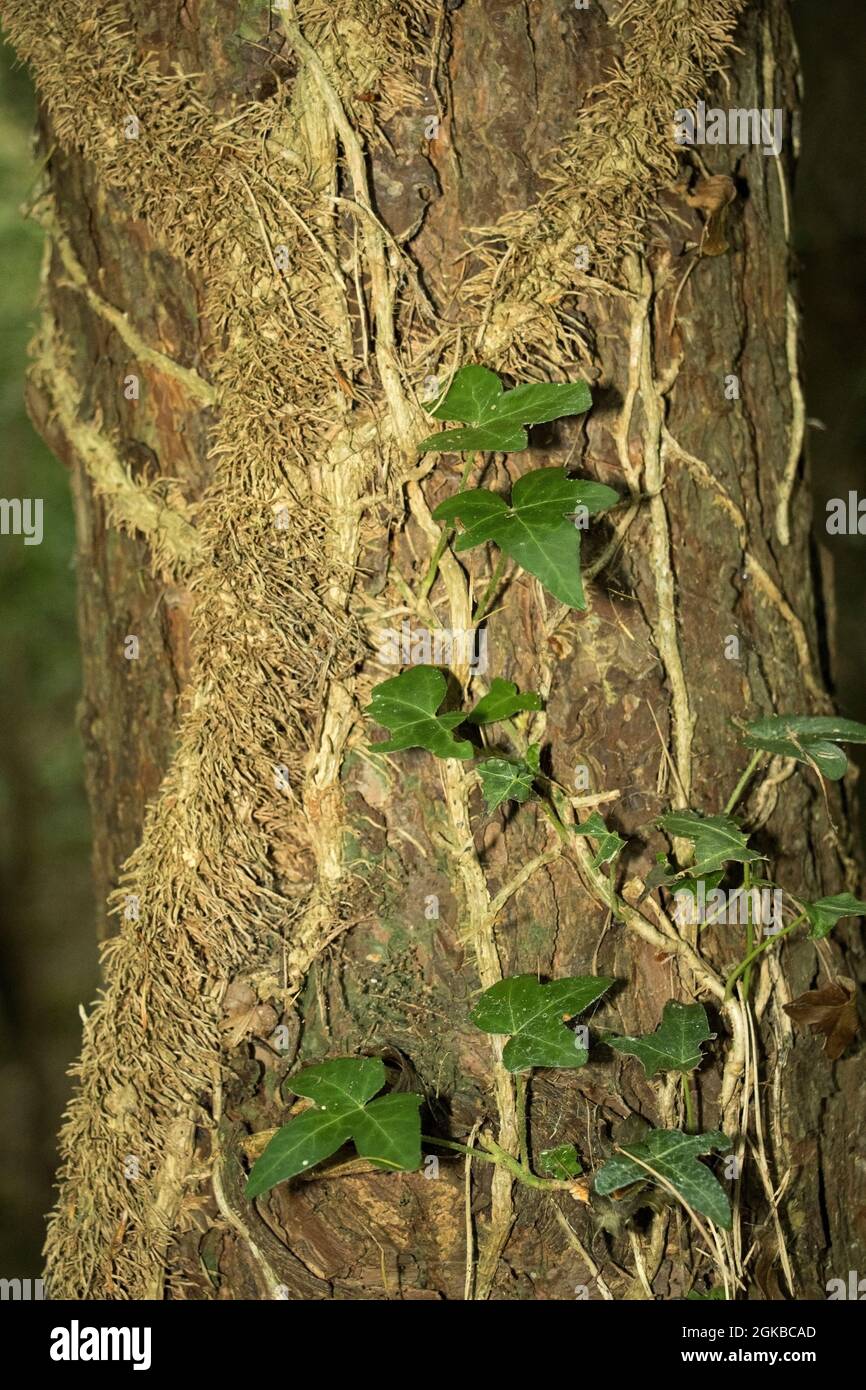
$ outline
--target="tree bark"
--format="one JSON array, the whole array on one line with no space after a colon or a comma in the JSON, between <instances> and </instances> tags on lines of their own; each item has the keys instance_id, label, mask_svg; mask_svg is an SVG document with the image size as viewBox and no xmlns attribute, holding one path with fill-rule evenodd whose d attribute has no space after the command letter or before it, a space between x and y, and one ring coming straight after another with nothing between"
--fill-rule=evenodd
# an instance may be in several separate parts
<instances>
[{"instance_id":1,"label":"tree bark","mask_svg":"<svg viewBox=\"0 0 866 1390\"><path fill-rule=\"evenodd\" d=\"M759 1101L738 1134L744 1081L725 1092L722 1065L748 1022L712 991L743 952L736 927L704 931L690 960L668 940L635 885L667 845L655 822L671 805L720 812L747 760L734 724L769 712L828 712L833 643L811 550L788 203L796 151L797 61L783 0L621 3L301 4L271 14L231 3L96 7L112 36L100 58L87 38L92 6L15 2L8 26L41 91L46 184L34 207L49 231L44 328L32 386L33 417L71 474L79 538L79 612L85 663L83 718L99 892L119 911L107 948L108 1003L89 1026L48 1256L54 1296L365 1299L538 1298L680 1296L698 1276L696 1232L667 1206L639 1225L611 1228L602 1204L540 1195L450 1156L409 1175L325 1167L250 1204L241 1194L250 1136L283 1123L297 1066L347 1053L385 1056L396 1084L424 1091L426 1132L464 1142L479 1124L515 1151L519 1103L493 1042L467 1021L478 990L501 974L609 974L619 985L594 1022L627 1034L653 1031L667 998L704 1001L718 1039L698 1078L699 1128L727 1128L744 1159L736 1188L753 1252L741 1268L741 1297L822 1297L826 1279L858 1267L866 1237L866 1164L854 1119L865 1070L855 1048L833 1065L781 1007L831 974L862 977L859 926L839 927L821 950L795 936L762 957L751 990ZM526 453L489 456L472 481L503 493L527 469L555 463L618 488L628 501L584 540L588 610L565 611L529 576L509 566L486 623L490 670L545 698L524 732L542 745L545 771L573 796L588 796L628 843L620 873L634 921L611 921L585 857L563 849L537 801L487 814L471 777L419 750L373 760L364 709L373 685L395 673L378 659L383 628L432 623L418 592L439 532L429 512L458 486L463 459L433 455L418 469L422 383L465 361L483 361L513 381L588 379L595 404L584 420L537 429ZM778 883L807 898L857 887L848 783L828 795L803 765L774 764L739 807ZM597 1046L584 1070L535 1073L528 1091L533 1152L570 1140L592 1172L631 1111L666 1128L681 1122L677 1091L645 1079L638 1063ZM784 109L781 156L738 144L677 153L670 135L680 83L709 106ZM445 627L467 628L497 558L483 549L444 558L429 601ZM79 1159L122 1167L91 1204L74 1173ZM721 234L701 198L709 174L734 180ZM161 850L175 830L188 858L156 885ZM598 124L590 163L570 163L587 111ZM161 145L160 101L176 101L177 148ZM148 106L123 85L151 52ZM613 71L624 95L619 120L599 116ZM174 987L152 996L145 985L145 957ZM121 473L101 471L91 433L107 442ZM284 507L290 516L285 562L271 541ZM160 958L166 921L187 954ZM126 1019L109 1056L99 1029ZM179 1043L190 1008L192 1059ZM485 686L461 671L467 699ZM194 86L197 126L182 98Z\"/></svg>"}]
</instances>

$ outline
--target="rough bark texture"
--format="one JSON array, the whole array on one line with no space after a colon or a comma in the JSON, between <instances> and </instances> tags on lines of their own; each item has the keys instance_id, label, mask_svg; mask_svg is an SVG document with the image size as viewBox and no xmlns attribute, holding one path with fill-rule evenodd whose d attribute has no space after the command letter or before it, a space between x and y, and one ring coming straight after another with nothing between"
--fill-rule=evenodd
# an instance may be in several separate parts
<instances>
[{"instance_id":1,"label":"rough bark texture","mask_svg":"<svg viewBox=\"0 0 866 1390\"><path fill-rule=\"evenodd\" d=\"M642 249L616 268L617 294L576 279L564 307L581 327L571 361L552 353L552 375L591 379L595 404L584 423L536 431L528 453L491 459L474 482L503 491L525 469L549 462L642 494L620 547L588 586L588 612L561 614L528 576L510 574L489 623L490 672L545 694L547 715L534 721L549 774L569 789L582 765L608 819L629 841L624 876L645 875L665 843L652 824L673 801L713 813L723 807L745 758L730 721L773 711L827 711L830 649L809 548L809 497L800 475L791 499L789 544L780 539L779 492L799 453L796 330L787 224L798 67L782 2L748 5L725 63L729 87L707 78L707 104L786 109L786 142L779 161L745 147L703 149L709 172L736 180L723 255L695 257L703 226L684 181L655 195ZM253 1210L239 1194L243 1138L286 1118L278 1082L302 1062L364 1051L391 1059L399 1083L424 1089L428 1129L463 1141L479 1120L513 1143L491 1041L467 1022L479 985L479 943L470 895L496 896L538 854L548 858L504 904L493 929L502 974L607 974L621 983L596 1020L623 1033L652 1031L668 998L704 998L723 1046L729 1025L680 959L607 918L535 805L485 816L478 790L456 785L448 766L419 751L397 755L385 769L364 755L372 728L359 719L338 761L346 827L334 929L315 955L296 1001L235 981L228 1001L235 1045L225 1056L220 1105L197 1095L195 1155L183 1180L183 1212L164 1262L172 1296L238 1298L272 1295L276 1283L293 1298L463 1298L467 1260L463 1162L441 1157L438 1174L328 1173L274 1191ZM366 150L376 212L398 243L408 246L442 325L466 324L465 361L478 327L461 308L461 286L478 267L466 254L468 231L535 204L551 150L572 132L578 112L631 40L611 23L620 6L471 0L424 14L435 75L419 70L424 101L386 114ZM79 594L85 673L83 712L100 894L113 889L172 756L176 721L190 669L190 595L180 583L149 574L146 541L111 531L85 465L37 387L32 408L59 457L71 467L79 532ZM826 1278L857 1268L866 1235L866 1153L854 1119L865 1076L861 1054L830 1065L812 1035L794 1031L781 1006L825 974L861 975L860 930L839 928L821 961L808 942L766 954L753 990L760 1047L764 1142L799 1297L821 1296ZM55 203L87 282L153 346L187 367L225 350L199 315L203 270L181 264L69 140L55 141L49 110L41 131ZM146 366L70 281L55 243L47 279L47 311L72 349L82 416L118 436L132 477L174 479L188 504L207 506L209 415L173 380ZM470 1203L480 1261L477 1285L497 1298L572 1298L578 1285L619 1298L644 1297L628 1232L603 1231L601 1210L516 1189L492 1194L488 1166L474 1165ZM130 5L140 49L156 48L160 70L210 71L214 119L238 101L291 91L296 61L278 26L241 46L234 4ZM677 1118L673 1091L646 1082L637 1062L598 1050L582 1072L537 1074L529 1089L533 1149L573 1139L588 1170L599 1162L629 1110L668 1126ZM807 897L857 886L844 832L833 834L820 787L801 767L747 805L778 882ZM374 510L357 558L353 612L376 616L401 602L393 572L417 586L432 550L423 507ZM666 1209L636 1229L655 1294L675 1297L694 1274L681 1222ZM761 1225L743 1283L753 1298L787 1295L765 1192L747 1150L740 1201ZM737 927L702 934L703 957L723 975L741 953ZM462 462L444 457L422 483L430 507L455 490ZM720 1069L700 1072L700 1125L718 1126ZM376 666L376 622L356 698L393 671ZM372 366L355 384L382 409L382 386ZM331 229L343 261L358 233L349 220ZM468 556L476 594L484 591L490 557ZM589 566L611 536L604 524L585 543ZM217 1131L221 1156L215 1195L205 1179ZM92 1290L127 1298L135 1293L94 1273ZM558 1202L595 1266L577 1252L554 1209ZM848 822L846 790L829 798L835 824ZM122 382L131 371L142 377L141 399L125 400ZM295 846L274 840L273 861L298 864ZM289 1050L273 1048L276 1022L288 1025ZM126 635L140 637L140 659L123 658ZM739 376L740 399L725 398L726 375ZM436 139L425 139L425 117L443 117ZM316 820L309 794L305 806L315 848ZM634 179L623 134L624 180ZM375 110L376 90L353 93ZM351 310L356 352L363 327ZM447 624L441 589L431 598Z\"/></svg>"}]
</instances>

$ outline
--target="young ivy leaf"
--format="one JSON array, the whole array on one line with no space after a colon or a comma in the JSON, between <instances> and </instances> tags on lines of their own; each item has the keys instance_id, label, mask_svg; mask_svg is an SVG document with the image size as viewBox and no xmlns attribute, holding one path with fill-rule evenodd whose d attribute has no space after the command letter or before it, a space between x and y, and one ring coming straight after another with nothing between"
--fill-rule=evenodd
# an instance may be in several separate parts
<instances>
[{"instance_id":1,"label":"young ivy leaf","mask_svg":"<svg viewBox=\"0 0 866 1390\"><path fill-rule=\"evenodd\" d=\"M802 905L810 924L811 929L809 935L811 939L822 939L827 936L841 918L866 915L866 903L857 899L848 892L836 895L822 898L812 903L806 903Z\"/></svg>"},{"instance_id":2,"label":"young ivy leaf","mask_svg":"<svg viewBox=\"0 0 866 1390\"><path fill-rule=\"evenodd\" d=\"M539 1167L541 1172L550 1177L560 1180L568 1180L578 1176L584 1171L573 1144L564 1144L549 1149L543 1150L539 1157Z\"/></svg>"},{"instance_id":3,"label":"young ivy leaf","mask_svg":"<svg viewBox=\"0 0 866 1390\"><path fill-rule=\"evenodd\" d=\"M469 364L456 372L446 393L429 410L436 419L464 421L464 427L445 431L425 438L419 445L419 451L459 452L465 450L498 451L520 451L528 446L528 437L524 427L586 412L592 403L589 389L584 382L557 384L528 384L506 391L496 373L480 366Z\"/></svg>"},{"instance_id":4,"label":"young ivy leaf","mask_svg":"<svg viewBox=\"0 0 866 1390\"><path fill-rule=\"evenodd\" d=\"M669 1001L664 1007L662 1021L654 1033L637 1037L605 1037L604 1041L615 1050L636 1056L641 1060L648 1079L661 1071L689 1072L695 1069L702 1061L701 1044L717 1037L709 1030L706 1012L701 1004L684 1005L676 1001Z\"/></svg>"},{"instance_id":5,"label":"young ivy leaf","mask_svg":"<svg viewBox=\"0 0 866 1390\"><path fill-rule=\"evenodd\" d=\"M593 812L585 822L573 827L574 833L581 836L590 836L598 840L598 847L592 861L592 868L599 868L614 863L625 846L627 841L614 832L608 829L604 820L598 812Z\"/></svg>"},{"instance_id":6,"label":"young ivy leaf","mask_svg":"<svg viewBox=\"0 0 866 1390\"><path fill-rule=\"evenodd\" d=\"M731 1229L731 1209L727 1194L709 1169L699 1161L697 1156L715 1151L726 1152L731 1148L731 1140L721 1132L710 1132L699 1135L687 1135L677 1130L652 1130L644 1142L622 1147L622 1154L607 1161L595 1176L595 1190L601 1195L609 1194L637 1182L654 1182L655 1173L667 1181L693 1210L707 1217L724 1229Z\"/></svg>"},{"instance_id":7,"label":"young ivy leaf","mask_svg":"<svg viewBox=\"0 0 866 1390\"><path fill-rule=\"evenodd\" d=\"M475 750L470 742L457 739L451 731L467 718L462 711L443 714L436 713L446 695L447 683L444 674L436 667L419 665L405 669L397 676L374 687L370 704L364 711L392 733L390 740L372 745L373 750L382 753L418 747L426 749L438 757L464 759L472 757Z\"/></svg>"},{"instance_id":8,"label":"young ivy leaf","mask_svg":"<svg viewBox=\"0 0 866 1390\"><path fill-rule=\"evenodd\" d=\"M578 1015L605 992L614 981L609 977L570 977L543 984L533 975L519 975L502 980L483 993L470 1017L477 1027L489 1033L509 1035L510 1039L503 1052L503 1063L510 1072L522 1071L534 1067L576 1068L585 1065L589 1053L579 1045L580 1039L566 1027L566 1021Z\"/></svg>"},{"instance_id":9,"label":"young ivy leaf","mask_svg":"<svg viewBox=\"0 0 866 1390\"><path fill-rule=\"evenodd\" d=\"M304 1069L290 1080L294 1093L312 1099L318 1108L305 1111L278 1130L253 1166L244 1194L251 1199L329 1157L352 1139L359 1155L386 1169L413 1170L421 1166L419 1095L405 1092L391 1093L377 1100L372 1099L386 1082L385 1066L380 1059L342 1058Z\"/></svg>"},{"instance_id":10,"label":"young ivy leaf","mask_svg":"<svg viewBox=\"0 0 866 1390\"><path fill-rule=\"evenodd\" d=\"M694 879L718 869L728 862L750 863L763 857L758 852L748 848L748 838L733 819L726 815L704 817L693 811L685 810L671 812L660 818L659 824L672 838L683 838L692 841L695 851L695 863L684 872ZM674 872L669 881L678 876Z\"/></svg>"},{"instance_id":11,"label":"young ivy leaf","mask_svg":"<svg viewBox=\"0 0 866 1390\"><path fill-rule=\"evenodd\" d=\"M477 725L483 725L510 718L516 713L527 710L540 710L542 706L541 697L535 692L518 693L516 684L499 678L494 678L487 694L481 698L467 718L467 722Z\"/></svg>"},{"instance_id":12,"label":"young ivy leaf","mask_svg":"<svg viewBox=\"0 0 866 1390\"><path fill-rule=\"evenodd\" d=\"M435 520L451 522L459 519L464 527L453 548L459 553L491 541L529 573L533 574L557 599L577 609L586 608L580 572L580 529L573 520L576 514L589 517L611 507L621 499L613 489L599 483L569 479L562 468L535 469L518 479L512 490L510 507L503 497L483 489L469 489L444 500L433 513Z\"/></svg>"},{"instance_id":13,"label":"young ivy leaf","mask_svg":"<svg viewBox=\"0 0 866 1390\"><path fill-rule=\"evenodd\" d=\"M833 716L808 717L804 716L778 715L749 722L743 742L746 746L793 758L806 763L814 763L824 777L831 781L841 780L847 771L848 763L846 753L836 745L841 742L866 744L866 724Z\"/></svg>"},{"instance_id":14,"label":"young ivy leaf","mask_svg":"<svg viewBox=\"0 0 866 1390\"><path fill-rule=\"evenodd\" d=\"M514 760L496 757L490 757L479 762L477 768L487 812L491 813L506 800L513 800L522 804L532 795L534 779L538 769L533 767L528 760Z\"/></svg>"}]
</instances>

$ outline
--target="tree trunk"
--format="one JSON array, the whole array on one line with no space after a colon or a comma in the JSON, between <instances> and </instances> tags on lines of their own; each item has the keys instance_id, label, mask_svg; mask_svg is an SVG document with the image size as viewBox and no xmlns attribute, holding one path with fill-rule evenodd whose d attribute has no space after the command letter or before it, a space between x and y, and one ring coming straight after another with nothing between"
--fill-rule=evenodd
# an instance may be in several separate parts
<instances>
[{"instance_id":1,"label":"tree trunk","mask_svg":"<svg viewBox=\"0 0 866 1390\"><path fill-rule=\"evenodd\" d=\"M500 976L602 974L619 982L592 1022L628 1035L653 1031L668 998L705 1003L717 1038L697 1078L699 1128L726 1130L743 1165L731 1184L745 1238L725 1267L745 1297L822 1296L826 1279L858 1266L866 1233L866 1167L852 1123L864 1077L862 1055L831 1062L782 1006L829 975L862 975L858 929L841 925L820 949L796 933L758 958L749 1002L722 1003L720 984L743 953L741 927L673 937L639 887L666 841L655 822L670 806L720 812L747 759L734 724L766 713L827 713L832 645L810 546L788 207L796 135L797 63L783 0L591 0L585 8L542 0L287 0L286 5L94 3L7 0L7 28L41 91L45 186L33 203L50 245L30 408L71 475L78 523L84 719L98 886L117 912L104 947L106 991L85 1026L79 1086L62 1133L61 1189L46 1248L53 1297L481 1298L674 1297L704 1277L700 1233L668 1203L629 1222L598 1201L534 1192L499 1166L440 1155L413 1174L328 1165L251 1203L241 1193L254 1135L284 1123L298 1065L342 1055L384 1056L396 1084L424 1091L426 1132L463 1143L488 1134L516 1153L520 1098L496 1040L468 1022L474 999ZM371 756L370 689L397 671L380 660L385 629L469 629L498 557L491 547L443 555L428 597L423 585L440 532L430 511L458 488L464 459L415 450L432 425L419 403L458 365L474 360L517 382L587 379L594 403L585 418L535 429L527 452L486 455L471 482L504 494L523 472L556 463L617 488L625 502L584 539L587 611L568 609L512 564L495 586L487 620L487 677L452 664L467 704L497 675L542 694L544 710L517 719L578 820L597 808L628 842L617 880L628 911L612 916L584 840L557 837L538 800L486 814L472 772L420 750ZM812 769L776 758L738 805L775 881L806 899L857 887L846 784L825 795ZM585 1069L535 1072L528 1091L532 1151L574 1141L588 1173L608 1154L630 1111L661 1127L684 1126L674 1085L645 1079L637 1060L595 1046ZM784 110L779 157L751 143L676 149L674 113L696 105Z\"/></svg>"}]
</instances>

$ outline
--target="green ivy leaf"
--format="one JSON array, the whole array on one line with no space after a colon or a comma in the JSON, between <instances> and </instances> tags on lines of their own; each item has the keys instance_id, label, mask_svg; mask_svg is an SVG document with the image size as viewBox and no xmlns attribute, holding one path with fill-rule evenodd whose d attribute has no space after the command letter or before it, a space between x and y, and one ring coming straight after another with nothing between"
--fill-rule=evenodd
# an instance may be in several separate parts
<instances>
[{"instance_id":1,"label":"green ivy leaf","mask_svg":"<svg viewBox=\"0 0 866 1390\"><path fill-rule=\"evenodd\" d=\"M529 438L523 426L546 423L561 417L580 414L588 410L592 402L589 389L584 382L524 384L506 392L497 375L488 369L477 365L467 365L456 372L446 393L429 410L435 419L464 421L466 428L448 430L425 438L419 445L419 451L457 452L467 450L498 451L518 451L527 448Z\"/></svg>"},{"instance_id":2,"label":"green ivy leaf","mask_svg":"<svg viewBox=\"0 0 866 1390\"><path fill-rule=\"evenodd\" d=\"M607 990L614 981L608 977L570 977L543 984L533 975L520 975L504 979L483 993L471 1015L472 1022L483 1031L510 1036L503 1053L503 1063L509 1071L522 1071L534 1067L576 1068L584 1065L588 1057L587 1051L577 1046L578 1038L566 1027L565 1020L576 1017Z\"/></svg>"},{"instance_id":3,"label":"green ivy leaf","mask_svg":"<svg viewBox=\"0 0 866 1390\"><path fill-rule=\"evenodd\" d=\"M724 1229L731 1229L731 1209L727 1194L709 1169L699 1161L697 1156L715 1151L726 1152L731 1148L731 1141L722 1132L710 1132L699 1135L687 1135L677 1130L653 1130L644 1142L623 1147L622 1155L608 1160L595 1177L595 1190L603 1196L638 1182L654 1182L654 1177L640 1164L646 1164L669 1183L693 1210L709 1218Z\"/></svg>"},{"instance_id":4,"label":"green ivy leaf","mask_svg":"<svg viewBox=\"0 0 866 1390\"><path fill-rule=\"evenodd\" d=\"M350 1139L354 1141L358 1154L387 1169L412 1170L421 1166L419 1107L423 1097L412 1093L391 1093L377 1100L372 1099L386 1082L385 1066L380 1059L342 1058L304 1069L290 1080L295 1093L313 1100L318 1108L305 1111L278 1130L253 1166L244 1193L250 1199L329 1158Z\"/></svg>"},{"instance_id":5,"label":"green ivy leaf","mask_svg":"<svg viewBox=\"0 0 866 1390\"><path fill-rule=\"evenodd\" d=\"M713 871L730 862L750 863L763 857L758 852L748 848L748 838L733 819L728 815L703 816L690 810L672 812L660 818L659 824L671 837L688 839L694 844L696 863L683 872L694 878Z\"/></svg>"},{"instance_id":6,"label":"green ivy leaf","mask_svg":"<svg viewBox=\"0 0 866 1390\"><path fill-rule=\"evenodd\" d=\"M715 1286L706 1294L692 1288L686 1295L686 1301L726 1301L724 1288L720 1286Z\"/></svg>"},{"instance_id":7,"label":"green ivy leaf","mask_svg":"<svg viewBox=\"0 0 866 1390\"><path fill-rule=\"evenodd\" d=\"M614 832L609 830L602 816L597 812L593 812L585 822L573 827L574 833L581 836L591 836L599 841L598 847L592 861L592 867L599 868L609 863L614 863L625 846L627 841Z\"/></svg>"},{"instance_id":8,"label":"green ivy leaf","mask_svg":"<svg viewBox=\"0 0 866 1390\"><path fill-rule=\"evenodd\" d=\"M536 743L532 743L527 747L525 755L525 761L528 767L537 775L540 771L540 744Z\"/></svg>"},{"instance_id":9,"label":"green ivy leaf","mask_svg":"<svg viewBox=\"0 0 866 1390\"><path fill-rule=\"evenodd\" d=\"M483 725L511 718L516 713L527 710L540 710L542 706L541 697L535 692L518 693L516 684L499 678L494 678L487 694L481 698L475 707L467 717L467 722L477 725Z\"/></svg>"},{"instance_id":10,"label":"green ivy leaf","mask_svg":"<svg viewBox=\"0 0 866 1390\"><path fill-rule=\"evenodd\" d=\"M513 800L522 804L532 795L535 773L527 762L495 757L479 761L477 768L487 812L491 813L506 800Z\"/></svg>"},{"instance_id":11,"label":"green ivy leaf","mask_svg":"<svg viewBox=\"0 0 866 1390\"><path fill-rule=\"evenodd\" d=\"M654 1033L637 1037L605 1037L604 1041L615 1050L639 1057L648 1079L661 1071L691 1072L702 1061L701 1044L717 1037L709 1030L706 1012L702 1004L685 1005L676 1001L669 1001L664 1007L662 1021Z\"/></svg>"},{"instance_id":12,"label":"green ivy leaf","mask_svg":"<svg viewBox=\"0 0 866 1390\"><path fill-rule=\"evenodd\" d=\"M456 371L446 392L428 408L428 413L438 420L455 420L463 422L474 423L481 421L504 391L503 384L496 373L480 365L467 365Z\"/></svg>"},{"instance_id":13,"label":"green ivy leaf","mask_svg":"<svg viewBox=\"0 0 866 1390\"><path fill-rule=\"evenodd\" d=\"M437 667L419 665L405 669L397 676L374 687L370 703L365 712L391 732L393 737L388 741L372 745L374 751L382 753L418 747L426 749L438 757L464 759L472 757L475 750L469 741L456 739L451 731L467 717L460 711L444 714L436 714L447 692L446 678Z\"/></svg>"},{"instance_id":14,"label":"green ivy leaf","mask_svg":"<svg viewBox=\"0 0 866 1390\"><path fill-rule=\"evenodd\" d=\"M465 427L446 430L425 438L418 447L420 454L435 450L442 453L470 451L499 452L516 452L525 449L528 444L528 437L524 429L506 424L493 423L480 427Z\"/></svg>"},{"instance_id":15,"label":"green ivy leaf","mask_svg":"<svg viewBox=\"0 0 866 1390\"><path fill-rule=\"evenodd\" d=\"M677 885L677 896L681 893L688 893L696 902L699 896L700 885L704 884L704 891L705 897L719 885L724 877L724 868L712 872L696 875L687 872L685 877L681 877ZM758 886L758 880L752 879L752 886ZM710 919L702 925L712 924Z\"/></svg>"},{"instance_id":16,"label":"green ivy leaf","mask_svg":"<svg viewBox=\"0 0 866 1390\"><path fill-rule=\"evenodd\" d=\"M866 915L866 903L857 899L849 893L844 893L822 898L812 903L801 904L810 923L811 929L809 935L811 939L824 939L842 917L854 917Z\"/></svg>"},{"instance_id":17,"label":"green ivy leaf","mask_svg":"<svg viewBox=\"0 0 866 1390\"><path fill-rule=\"evenodd\" d=\"M545 468L528 472L513 485L510 507L503 497L483 489L468 489L447 499L434 510L434 519L451 522L459 519L465 528L453 547L459 554L490 540L536 578L559 600L581 610L585 605L580 569L580 531L572 520L579 507L591 516L615 505L621 499L613 489L598 483L569 479L562 468Z\"/></svg>"},{"instance_id":18,"label":"green ivy leaf","mask_svg":"<svg viewBox=\"0 0 866 1390\"><path fill-rule=\"evenodd\" d=\"M646 876L642 900L655 888L661 886L666 886L688 871L678 870L671 864L666 854L660 853L655 856L656 861L654 866Z\"/></svg>"},{"instance_id":19,"label":"green ivy leaf","mask_svg":"<svg viewBox=\"0 0 866 1390\"><path fill-rule=\"evenodd\" d=\"M564 1144L549 1149L543 1150L539 1157L539 1167L541 1172L550 1177L560 1180L568 1180L578 1176L584 1171L573 1144Z\"/></svg>"},{"instance_id":20,"label":"green ivy leaf","mask_svg":"<svg viewBox=\"0 0 866 1390\"><path fill-rule=\"evenodd\" d=\"M806 716L776 715L749 722L743 742L746 746L793 758L803 762L813 762L828 780L837 781L844 777L848 766L847 755L835 745L841 742L866 744L866 725L834 716Z\"/></svg>"}]
</instances>

